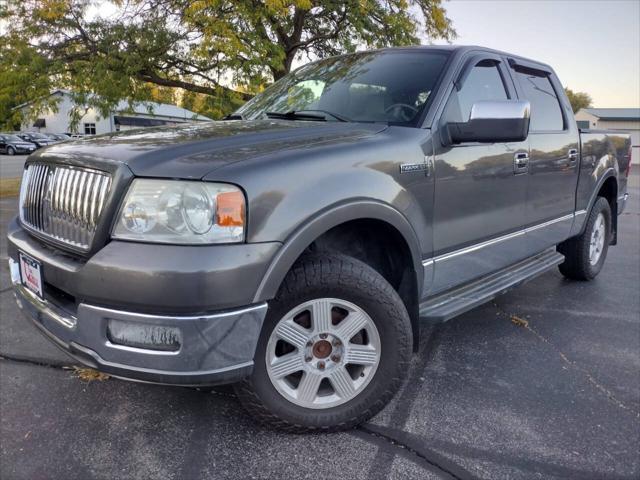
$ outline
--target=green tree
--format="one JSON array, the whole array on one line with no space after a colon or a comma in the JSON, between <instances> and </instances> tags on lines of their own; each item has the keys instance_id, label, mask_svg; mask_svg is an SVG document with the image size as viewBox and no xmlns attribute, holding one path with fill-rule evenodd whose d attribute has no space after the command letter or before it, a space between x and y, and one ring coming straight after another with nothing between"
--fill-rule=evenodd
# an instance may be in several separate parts
<instances>
[{"instance_id":1,"label":"green tree","mask_svg":"<svg viewBox=\"0 0 640 480\"><path fill-rule=\"evenodd\" d=\"M56 87L73 90L80 114L87 105L96 108L104 115L122 98L132 103L154 98L158 87L179 88L192 93L213 96L217 101L194 102L204 108L224 114L272 81L281 77L290 71L294 62L367 48L414 44L438 38L453 39L456 34L440 0L198 0L115 0L96 3L91 0L4 0L0 9L0 17L4 30L0 43L0 122L8 122L10 106L26 100L44 104L47 94Z\"/></svg>"},{"instance_id":2,"label":"green tree","mask_svg":"<svg viewBox=\"0 0 640 480\"><path fill-rule=\"evenodd\" d=\"M575 92L569 88L565 86L565 91L568 98L570 102L572 109L574 113L578 112L582 108L588 108L592 106L592 100L591 96L587 93L583 92Z\"/></svg>"}]
</instances>

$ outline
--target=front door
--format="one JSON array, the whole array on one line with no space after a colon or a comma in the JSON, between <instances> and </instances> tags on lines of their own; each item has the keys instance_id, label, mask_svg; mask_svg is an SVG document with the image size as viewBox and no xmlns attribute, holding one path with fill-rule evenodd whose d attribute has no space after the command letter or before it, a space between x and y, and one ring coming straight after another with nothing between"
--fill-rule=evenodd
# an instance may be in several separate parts
<instances>
[{"instance_id":1,"label":"front door","mask_svg":"<svg viewBox=\"0 0 640 480\"><path fill-rule=\"evenodd\" d=\"M526 215L527 229L527 242L531 250L535 253L553 246L569 237L573 221L578 174L579 155L578 134L575 123L568 120L571 111L563 107L557 93L561 87L550 72L516 69L514 75L518 84L520 97L527 99L531 104L529 179Z\"/></svg>"},{"instance_id":2,"label":"front door","mask_svg":"<svg viewBox=\"0 0 640 480\"><path fill-rule=\"evenodd\" d=\"M430 295L506 266L527 256L524 231L526 194L527 184L526 165L518 171L514 168L514 157L519 156L526 160L528 141L509 143L469 143L435 148L434 248L434 280ZM517 96L509 75L499 58L478 59L475 55L473 65L461 87L454 86L438 124L468 121L472 105L481 100L506 100Z\"/></svg>"}]
</instances>

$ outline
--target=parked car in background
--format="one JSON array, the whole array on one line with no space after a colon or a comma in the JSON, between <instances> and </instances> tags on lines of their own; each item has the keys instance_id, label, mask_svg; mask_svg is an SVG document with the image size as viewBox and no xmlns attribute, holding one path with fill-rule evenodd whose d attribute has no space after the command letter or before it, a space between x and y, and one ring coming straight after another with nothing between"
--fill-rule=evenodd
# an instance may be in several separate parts
<instances>
[{"instance_id":1,"label":"parked car in background","mask_svg":"<svg viewBox=\"0 0 640 480\"><path fill-rule=\"evenodd\" d=\"M629 132L579 130L562 86L551 66L514 55L478 47L437 46L378 50L323 59L290 73L245 104L226 121L145 129L57 144L28 158L23 177L19 216L8 226L8 254L13 288L20 308L48 338L82 363L122 378L194 387L233 383L240 400L258 420L291 431L327 431L353 427L378 413L399 389L418 343L420 320L442 323L556 266L567 279L590 281L602 270L609 247L617 243L618 220L626 205L631 143Z\"/></svg>"},{"instance_id":2,"label":"parked car in background","mask_svg":"<svg viewBox=\"0 0 640 480\"><path fill-rule=\"evenodd\" d=\"M28 154L33 152L37 148L34 143L26 141L14 134L1 133L0 136L0 153L9 155L20 154Z\"/></svg>"},{"instance_id":3,"label":"parked car in background","mask_svg":"<svg viewBox=\"0 0 640 480\"><path fill-rule=\"evenodd\" d=\"M37 148L41 148L56 143L56 140L51 139L46 135L42 133L36 132L22 132L16 135L26 141L33 143Z\"/></svg>"},{"instance_id":4,"label":"parked car in background","mask_svg":"<svg viewBox=\"0 0 640 480\"><path fill-rule=\"evenodd\" d=\"M70 140L71 136L61 133L47 133L43 134L45 135L56 142L56 143L62 141Z\"/></svg>"}]
</instances>

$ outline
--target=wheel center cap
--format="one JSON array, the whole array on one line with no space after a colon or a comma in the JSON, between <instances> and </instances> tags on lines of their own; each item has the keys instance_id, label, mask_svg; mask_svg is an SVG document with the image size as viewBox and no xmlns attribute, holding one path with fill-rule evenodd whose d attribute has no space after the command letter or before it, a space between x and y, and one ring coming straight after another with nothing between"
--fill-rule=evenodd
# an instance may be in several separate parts
<instances>
[{"instance_id":1,"label":"wheel center cap","mask_svg":"<svg viewBox=\"0 0 640 480\"><path fill-rule=\"evenodd\" d=\"M332 346L330 342L326 340L318 340L313 346L313 355L317 358L326 358L331 354L332 350Z\"/></svg>"}]
</instances>

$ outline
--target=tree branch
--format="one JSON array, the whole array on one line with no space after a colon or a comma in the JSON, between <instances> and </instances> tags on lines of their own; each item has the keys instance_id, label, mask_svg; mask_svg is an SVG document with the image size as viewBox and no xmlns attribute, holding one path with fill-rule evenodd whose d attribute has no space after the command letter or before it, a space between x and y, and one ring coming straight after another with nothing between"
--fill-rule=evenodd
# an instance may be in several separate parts
<instances>
[{"instance_id":1,"label":"tree branch","mask_svg":"<svg viewBox=\"0 0 640 480\"><path fill-rule=\"evenodd\" d=\"M215 95L219 94L221 90L229 94L238 95L244 100L248 100L252 98L252 95L244 92L239 92L224 86L218 85L215 87L210 87L187 82L182 80L165 78L158 75L152 72L141 72L136 76L140 80L152 83L160 86L181 88L186 90L209 95Z\"/></svg>"}]
</instances>

